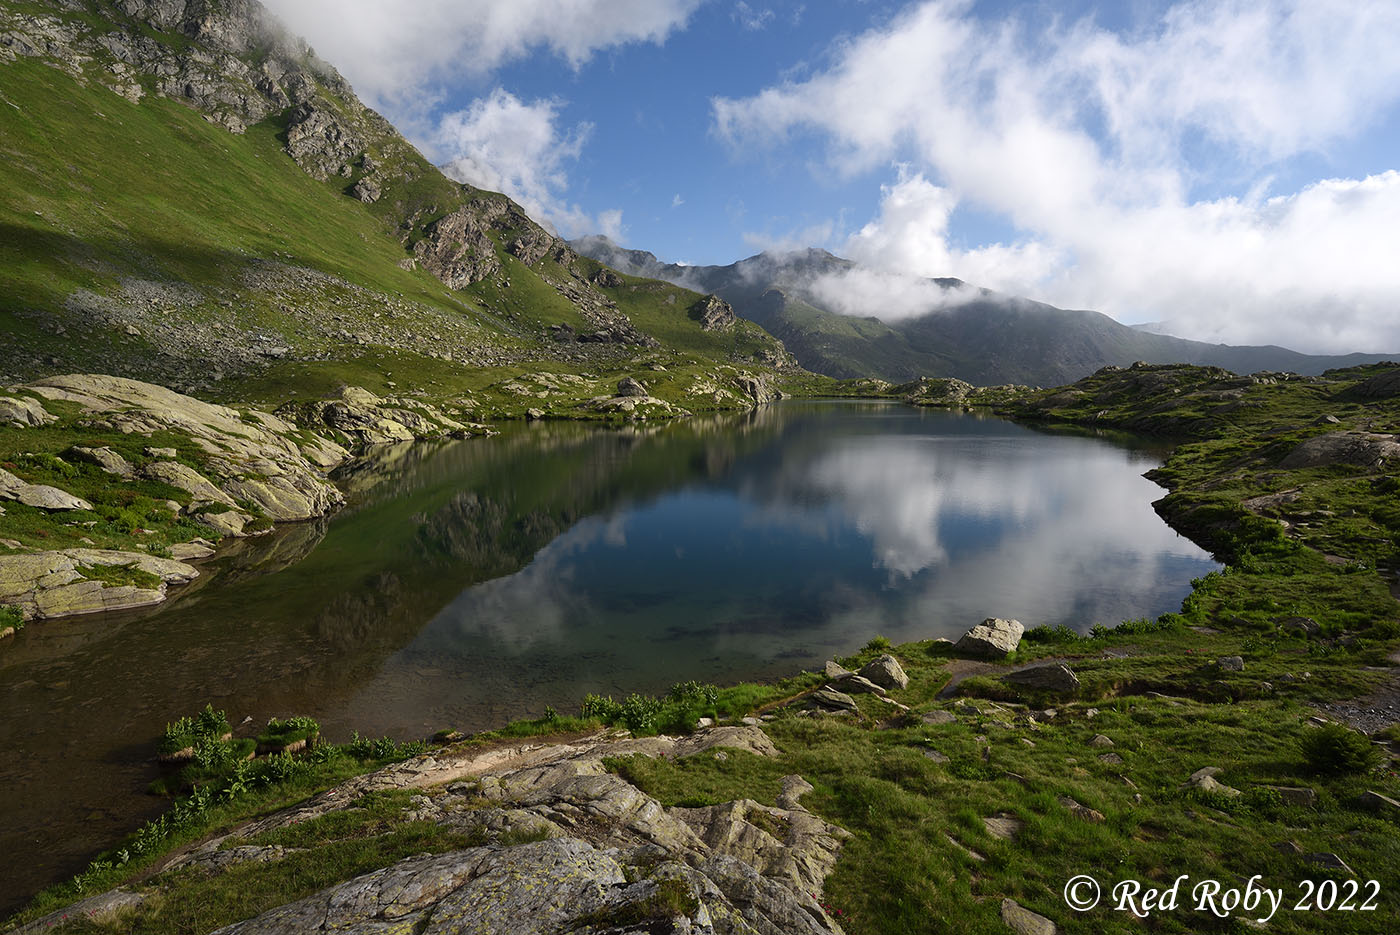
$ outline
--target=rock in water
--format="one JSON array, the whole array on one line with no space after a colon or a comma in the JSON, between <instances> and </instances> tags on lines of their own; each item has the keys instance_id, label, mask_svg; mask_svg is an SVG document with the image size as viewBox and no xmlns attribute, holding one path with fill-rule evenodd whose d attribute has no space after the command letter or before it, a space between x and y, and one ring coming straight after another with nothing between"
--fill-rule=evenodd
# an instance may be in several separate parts
<instances>
[{"instance_id":1,"label":"rock in water","mask_svg":"<svg viewBox=\"0 0 1400 935\"><path fill-rule=\"evenodd\" d=\"M968 655L993 659L1002 658L1016 649L1025 629L1019 621L997 618L989 618L968 630L959 640L955 646L955 650Z\"/></svg>"}]
</instances>

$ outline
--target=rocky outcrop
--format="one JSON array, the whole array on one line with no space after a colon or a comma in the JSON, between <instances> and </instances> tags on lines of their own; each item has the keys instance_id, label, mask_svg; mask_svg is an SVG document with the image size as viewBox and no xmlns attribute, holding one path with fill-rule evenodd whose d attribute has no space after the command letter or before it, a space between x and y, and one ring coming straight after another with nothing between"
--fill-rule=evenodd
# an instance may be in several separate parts
<instances>
[{"instance_id":1,"label":"rocky outcrop","mask_svg":"<svg viewBox=\"0 0 1400 935\"><path fill-rule=\"evenodd\" d=\"M0 604L17 606L25 619L38 619L141 607L159 603L165 599L167 585L187 583L199 575L198 570L182 562L139 553L90 549L70 549L36 553L0 556ZM151 586L113 585L83 573L94 566L131 568L151 576L155 583Z\"/></svg>"},{"instance_id":2,"label":"rocky outcrop","mask_svg":"<svg viewBox=\"0 0 1400 935\"><path fill-rule=\"evenodd\" d=\"M486 426L456 421L425 401L408 398L382 398L360 387L343 386L336 398L301 404L289 404L278 410L279 414L311 429L323 431L329 428L349 444L380 445L451 436L458 437L490 433Z\"/></svg>"},{"instance_id":3,"label":"rocky outcrop","mask_svg":"<svg viewBox=\"0 0 1400 935\"><path fill-rule=\"evenodd\" d=\"M313 101L304 101L289 114L286 135L286 148L289 155L312 177L323 181L334 175L350 175L353 163L358 159L364 147L363 143L332 110Z\"/></svg>"},{"instance_id":4,"label":"rocky outcrop","mask_svg":"<svg viewBox=\"0 0 1400 935\"><path fill-rule=\"evenodd\" d=\"M1014 651L1017 647L1024 632L1024 627L1019 621L996 618L988 618L981 623L969 629L955 644L955 651L963 654L982 658L999 659Z\"/></svg>"},{"instance_id":5,"label":"rocky outcrop","mask_svg":"<svg viewBox=\"0 0 1400 935\"><path fill-rule=\"evenodd\" d=\"M237 133L274 113L311 101L319 86L352 100L348 85L330 66L316 58L303 42L291 36L255 0L230 0L216 4L200 0L116 0L115 7L138 24L178 37L180 41L163 41L139 25L114 22L115 28L93 31L83 22L45 13L17 16L0 37L0 55L43 56L71 73L80 75L89 62L103 66L87 71L124 97L139 102L145 93L143 77L161 94L190 104L211 121Z\"/></svg>"},{"instance_id":6,"label":"rocky outcrop","mask_svg":"<svg viewBox=\"0 0 1400 935\"><path fill-rule=\"evenodd\" d=\"M782 393L770 385L768 377L762 374L740 373L735 379L739 388L751 401L755 406L764 405L782 398Z\"/></svg>"},{"instance_id":7,"label":"rocky outcrop","mask_svg":"<svg viewBox=\"0 0 1400 935\"><path fill-rule=\"evenodd\" d=\"M459 289L497 274L502 268L495 250L495 245L487 233L490 219L476 206L460 208L431 223L425 230L425 236L413 245L413 253L420 266L451 288Z\"/></svg>"},{"instance_id":8,"label":"rocky outcrop","mask_svg":"<svg viewBox=\"0 0 1400 935\"><path fill-rule=\"evenodd\" d=\"M30 484L0 467L0 499L17 501L27 506L51 511L92 510L91 504L60 489L48 485Z\"/></svg>"},{"instance_id":9,"label":"rocky outcrop","mask_svg":"<svg viewBox=\"0 0 1400 935\"><path fill-rule=\"evenodd\" d=\"M442 854L411 857L218 930L224 935L260 935L287 932L381 933L387 930L421 932L657 931L800 935L842 932L820 905L821 890L847 833L807 812L799 797L812 787L794 775L784 778L781 806L743 800L702 808L666 807L602 766L603 757L679 757L739 751L766 757L776 752L759 727L727 727L702 730L688 737L628 739L600 734L567 744L534 745L420 757L347 782L302 804L200 844L167 864L163 874L195 867L214 874L284 858L286 850L240 844L241 840L356 806L366 791L401 788L416 789L407 817L463 833L482 844ZM140 903L145 893L120 889L122 904ZM62 925L65 909L32 925Z\"/></svg>"},{"instance_id":10,"label":"rocky outcrop","mask_svg":"<svg viewBox=\"0 0 1400 935\"><path fill-rule=\"evenodd\" d=\"M705 296L692 305L689 311L690 317L699 322L702 329L706 331L722 330L732 328L737 318L732 305L712 294Z\"/></svg>"},{"instance_id":11,"label":"rocky outcrop","mask_svg":"<svg viewBox=\"0 0 1400 935\"><path fill-rule=\"evenodd\" d=\"M1337 432L1314 437L1303 441L1278 463L1281 468L1303 468L1344 464L1365 468L1377 468L1387 460L1400 457L1400 442L1392 435L1357 432Z\"/></svg>"},{"instance_id":12,"label":"rocky outcrop","mask_svg":"<svg viewBox=\"0 0 1400 935\"><path fill-rule=\"evenodd\" d=\"M45 425L56 421L56 417L46 411L40 400L31 397L19 396L12 397L0 395L0 426L29 427Z\"/></svg>"},{"instance_id":13,"label":"rocky outcrop","mask_svg":"<svg viewBox=\"0 0 1400 935\"><path fill-rule=\"evenodd\" d=\"M65 375L31 383L26 389L52 400L76 404L85 412L78 424L126 434L149 435L163 430L188 437L200 463L199 469L157 453L159 459L140 468L141 475L189 492L193 511L214 503L242 516L235 532L227 522L220 531L238 534L252 517L244 503L272 521L299 521L323 515L344 501L339 491L322 477L321 468L347 459L347 451L321 439L303 443L296 439L294 426L274 415L253 410L246 413L201 401L152 384L104 375Z\"/></svg>"},{"instance_id":14,"label":"rocky outcrop","mask_svg":"<svg viewBox=\"0 0 1400 935\"><path fill-rule=\"evenodd\" d=\"M1360 383L1351 390L1351 395L1364 399L1385 399L1400 396L1400 367L1394 367L1382 371Z\"/></svg>"}]
</instances>

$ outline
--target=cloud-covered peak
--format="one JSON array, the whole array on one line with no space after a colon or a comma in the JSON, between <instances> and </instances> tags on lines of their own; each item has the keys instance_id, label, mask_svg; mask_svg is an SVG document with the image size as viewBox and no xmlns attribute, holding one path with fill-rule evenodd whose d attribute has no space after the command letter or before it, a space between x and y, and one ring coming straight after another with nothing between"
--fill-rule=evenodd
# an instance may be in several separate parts
<instances>
[{"instance_id":1,"label":"cloud-covered peak","mask_svg":"<svg viewBox=\"0 0 1400 935\"><path fill-rule=\"evenodd\" d=\"M712 100L716 134L738 148L781 148L818 134L827 165L847 175L898 162L898 178L885 187L878 214L842 246L854 258L885 270L959 278L1066 306L1098 308L1126 320L1169 319L1183 336L1237 343L1282 343L1308 350L1400 349L1400 265L1382 258L1400 211L1400 173L1390 170L1354 178L1323 178L1277 194L1270 187L1284 164L1344 144L1393 111L1400 96L1400 58L1393 54L1393 37L1400 34L1400 2L1375 2L1345 6L1300 0L1177 4L1149 28L1128 34L1105 30L1089 20L1032 27L1020 19L981 20L967 3L926 2L832 49L831 64L801 80L778 83L748 97ZM949 232L964 205L999 216L1018 236L966 247Z\"/></svg>"}]
</instances>

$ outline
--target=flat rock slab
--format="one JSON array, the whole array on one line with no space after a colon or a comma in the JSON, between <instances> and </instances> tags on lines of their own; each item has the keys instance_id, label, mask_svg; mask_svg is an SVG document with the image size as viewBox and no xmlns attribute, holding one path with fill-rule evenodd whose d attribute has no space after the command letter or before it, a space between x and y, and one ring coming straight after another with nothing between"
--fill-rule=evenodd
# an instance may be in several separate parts
<instances>
[{"instance_id":1,"label":"flat rock slab","mask_svg":"<svg viewBox=\"0 0 1400 935\"><path fill-rule=\"evenodd\" d=\"M1006 813L996 815L984 818L983 822L989 834L1002 840L1014 840L1020 831L1024 829L1025 823L1019 819Z\"/></svg>"},{"instance_id":2,"label":"flat rock slab","mask_svg":"<svg viewBox=\"0 0 1400 935\"><path fill-rule=\"evenodd\" d=\"M854 700L850 695L837 691L830 687L826 687L813 692L808 699L815 705L827 710L857 712L858 708Z\"/></svg>"},{"instance_id":3,"label":"flat rock slab","mask_svg":"<svg viewBox=\"0 0 1400 935\"><path fill-rule=\"evenodd\" d=\"M1059 929L1050 919L1028 910L1009 898L1004 898L1001 905L1001 917L1008 927L1018 935L1058 935Z\"/></svg>"},{"instance_id":4,"label":"flat rock slab","mask_svg":"<svg viewBox=\"0 0 1400 935\"><path fill-rule=\"evenodd\" d=\"M149 606L165 599L167 585L186 583L199 576L199 571L188 564L143 553L92 549L70 549L56 551L0 556L0 604L16 605L27 620ZM111 586L102 581L85 577L81 568L96 566L133 567L161 579L157 587Z\"/></svg>"}]
</instances>

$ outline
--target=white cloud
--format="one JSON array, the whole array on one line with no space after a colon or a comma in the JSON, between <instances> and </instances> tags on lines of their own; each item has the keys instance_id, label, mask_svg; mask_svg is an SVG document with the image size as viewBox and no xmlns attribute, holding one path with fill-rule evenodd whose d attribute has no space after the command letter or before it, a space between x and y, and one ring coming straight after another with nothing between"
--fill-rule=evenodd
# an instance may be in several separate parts
<instances>
[{"instance_id":1,"label":"white cloud","mask_svg":"<svg viewBox=\"0 0 1400 935\"><path fill-rule=\"evenodd\" d=\"M676 193L673 197L672 206L674 208L682 206L685 202L680 194Z\"/></svg>"},{"instance_id":2,"label":"white cloud","mask_svg":"<svg viewBox=\"0 0 1400 935\"><path fill-rule=\"evenodd\" d=\"M1384 254L1400 210L1400 174L1390 171L1359 179L1322 179L1291 193L1268 197L1269 175L1291 156L1321 152L1353 138L1400 100L1400 56L1393 55L1393 37L1400 33L1400 2L1182 2L1170 8L1153 28L1124 37L1082 21L1033 31L1012 19L991 26L972 17L968 2L927 2L834 50L833 66L804 81L775 85L748 99L713 101L716 132L738 146L782 142L798 130L824 133L830 162L841 172L864 171L897 159L914 164L885 189L878 217L849 240L848 252L887 268L958 278L1075 307L1095 307L1128 320L1167 319L1185 336L1253 343L1278 342L1309 350L1400 350L1400 265ZM949 241L949 218L963 202L1000 214L1025 235L1020 242L962 250ZM1192 196L1202 186L1242 192L1233 198Z\"/></svg>"},{"instance_id":3,"label":"white cloud","mask_svg":"<svg viewBox=\"0 0 1400 935\"><path fill-rule=\"evenodd\" d=\"M682 27L703 0L446 0L415 0L410 4L385 3L380 0L264 0L269 8L345 75L365 102L379 109L435 161L449 163L453 177L513 196L538 220L570 236L601 230L622 231L620 211L604 211L595 219L562 197L567 185L565 164L576 158L587 137L587 124L563 132L556 127L560 104L551 100L524 104L500 89L472 103L467 110L440 115L448 87L465 79L483 80L503 65L543 50L558 56L577 68L601 51L634 42L660 42Z\"/></svg>"},{"instance_id":4,"label":"white cloud","mask_svg":"<svg viewBox=\"0 0 1400 935\"><path fill-rule=\"evenodd\" d=\"M511 61L543 48L578 67L599 51L632 42L660 42L684 23L703 0L509 0L416 0L409 4L364 0L265 0L266 5L348 77L359 93L383 107L406 104L446 80L465 75L482 76Z\"/></svg>"},{"instance_id":5,"label":"white cloud","mask_svg":"<svg viewBox=\"0 0 1400 935\"><path fill-rule=\"evenodd\" d=\"M762 30L775 19L775 12L770 8L756 8L741 0L735 6L730 17L743 28L752 31Z\"/></svg>"},{"instance_id":6,"label":"white cloud","mask_svg":"<svg viewBox=\"0 0 1400 935\"><path fill-rule=\"evenodd\" d=\"M566 200L567 179L564 165L577 158L593 127L585 122L567 130L558 126L560 102L553 100L523 101L499 87L489 95L473 101L467 109L443 115L432 138L433 148L442 155L444 172L452 178L488 190L504 192L519 203L533 218L571 237L602 230L621 236L621 211L605 211L596 219Z\"/></svg>"}]
</instances>

